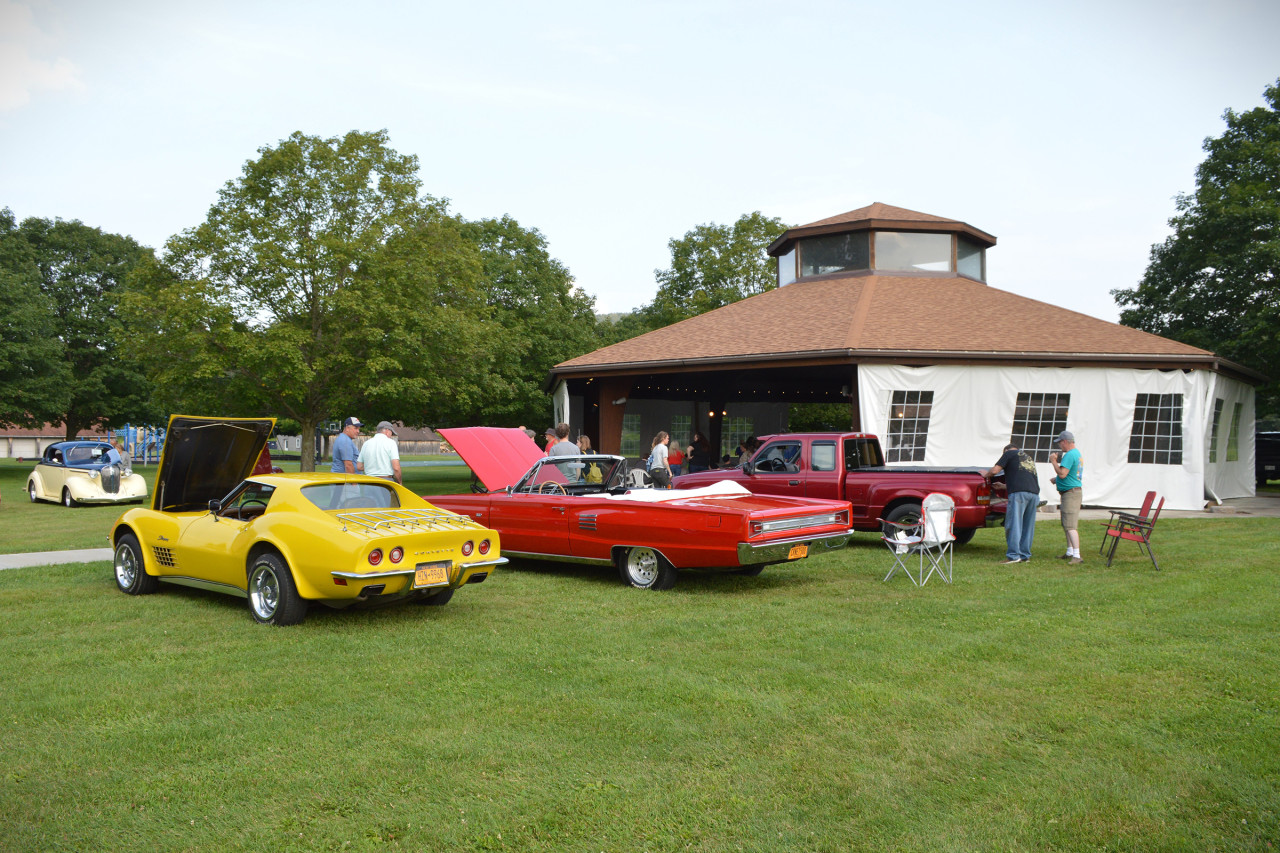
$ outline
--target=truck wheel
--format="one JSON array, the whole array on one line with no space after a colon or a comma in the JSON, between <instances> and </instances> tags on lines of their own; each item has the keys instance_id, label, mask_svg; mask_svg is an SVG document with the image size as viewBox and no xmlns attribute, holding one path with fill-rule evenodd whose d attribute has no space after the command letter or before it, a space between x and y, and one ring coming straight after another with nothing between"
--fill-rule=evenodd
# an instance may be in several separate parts
<instances>
[{"instance_id":1,"label":"truck wheel","mask_svg":"<svg viewBox=\"0 0 1280 853\"><path fill-rule=\"evenodd\" d=\"M968 544L973 538L976 532L976 528L957 528L954 530L955 544L960 546Z\"/></svg>"},{"instance_id":2,"label":"truck wheel","mask_svg":"<svg viewBox=\"0 0 1280 853\"><path fill-rule=\"evenodd\" d=\"M901 524L913 524L919 522L921 515L921 504L908 503L897 506L885 517L886 521ZM883 531L885 535L892 536L897 529L888 525L883 525Z\"/></svg>"}]
</instances>

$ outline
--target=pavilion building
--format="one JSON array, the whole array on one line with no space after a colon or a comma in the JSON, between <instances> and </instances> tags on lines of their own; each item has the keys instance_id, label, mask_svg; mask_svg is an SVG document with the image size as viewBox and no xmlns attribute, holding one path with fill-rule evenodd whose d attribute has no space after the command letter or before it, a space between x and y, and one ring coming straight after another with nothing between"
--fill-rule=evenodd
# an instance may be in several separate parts
<instances>
[{"instance_id":1,"label":"pavilion building","mask_svg":"<svg viewBox=\"0 0 1280 853\"><path fill-rule=\"evenodd\" d=\"M652 434L665 429L681 444L700 431L722 452L731 452L741 437L786 432L791 403L836 403L848 407L843 427L879 435L890 465L990 466L1011 441L1041 464L1042 498L1057 503L1047 459L1053 437L1064 429L1074 432L1085 459L1084 503L1097 506L1136 507L1150 488L1167 498L1166 508L1201 509L1207 501L1254 494L1254 387L1266 378L1208 351L992 287L987 283L986 256L997 238L965 223L878 203L789 230L767 249L778 262L778 288L561 363L550 374L557 415L606 451L634 457L647 455Z\"/></svg>"}]
</instances>

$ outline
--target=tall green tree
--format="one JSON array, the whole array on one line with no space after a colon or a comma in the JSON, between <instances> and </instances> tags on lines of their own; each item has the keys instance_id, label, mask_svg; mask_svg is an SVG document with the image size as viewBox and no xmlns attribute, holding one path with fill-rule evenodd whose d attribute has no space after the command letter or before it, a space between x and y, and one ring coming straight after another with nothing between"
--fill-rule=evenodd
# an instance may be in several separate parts
<instances>
[{"instance_id":1,"label":"tall green tree","mask_svg":"<svg viewBox=\"0 0 1280 853\"><path fill-rule=\"evenodd\" d=\"M117 304L128 273L152 253L127 236L107 233L79 222L28 218L5 240L17 238L27 243L30 261L34 262L41 299L34 299L26 309L52 313L42 328L51 328L61 367L45 379L62 384L66 391L56 412L44 407L45 420L64 423L67 439L84 429L118 426L148 414L148 390L133 353L123 342ZM48 346L39 351L48 355Z\"/></svg>"},{"instance_id":2,"label":"tall green tree","mask_svg":"<svg viewBox=\"0 0 1280 853\"><path fill-rule=\"evenodd\" d=\"M59 422L67 408L70 398L70 370L58 332L52 300L40 289L41 279L34 248L20 232L12 211L7 208L0 210L0 427L36 428L47 422Z\"/></svg>"},{"instance_id":3,"label":"tall green tree","mask_svg":"<svg viewBox=\"0 0 1280 853\"><path fill-rule=\"evenodd\" d=\"M1175 232L1162 243L1152 247L1149 266L1138 288L1111 291L1122 310L1121 323L1212 351L1270 376L1271 381L1258 390L1258 418L1280 418L1280 277L1280 80L1265 90L1266 105L1239 113L1229 109L1225 113L1226 133L1205 140L1206 157L1197 170L1196 192L1177 196L1177 214L1168 222Z\"/></svg>"},{"instance_id":4,"label":"tall green tree","mask_svg":"<svg viewBox=\"0 0 1280 853\"><path fill-rule=\"evenodd\" d=\"M163 262L139 269L126 305L137 325L152 374L175 398L218 407L220 414L282 414L301 425L303 470L311 470L316 426L354 412L366 421L401 420L412 427L477 403L492 375L480 254L441 201L419 196L418 159L389 148L386 132L352 132L338 139L294 134L245 164L241 176L225 185L204 223L169 240Z\"/></svg>"},{"instance_id":5,"label":"tall green tree","mask_svg":"<svg viewBox=\"0 0 1280 853\"><path fill-rule=\"evenodd\" d=\"M766 254L766 247L789 228L780 219L763 216L759 211L741 216L733 225L706 224L698 226L681 237L670 240L671 264L670 269L654 271L659 288L653 302L643 308L642 313L650 328L658 328L776 288L776 262Z\"/></svg>"},{"instance_id":6,"label":"tall green tree","mask_svg":"<svg viewBox=\"0 0 1280 853\"><path fill-rule=\"evenodd\" d=\"M487 219L465 223L462 233L478 247L482 259L485 298L493 323L502 331L491 340L495 366L495 382L487 399L464 419L468 422L510 426L534 425L550 417L551 405L544 386L552 366L597 347L594 299L575 286L567 267L549 255L545 238L535 229L524 229L515 219L505 216L500 219Z\"/></svg>"}]
</instances>

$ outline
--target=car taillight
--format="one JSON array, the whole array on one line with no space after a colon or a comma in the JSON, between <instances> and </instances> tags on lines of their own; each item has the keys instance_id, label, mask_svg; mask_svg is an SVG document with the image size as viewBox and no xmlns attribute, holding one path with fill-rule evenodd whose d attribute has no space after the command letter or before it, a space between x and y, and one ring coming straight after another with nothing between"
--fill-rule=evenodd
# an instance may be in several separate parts
<instances>
[{"instance_id":1,"label":"car taillight","mask_svg":"<svg viewBox=\"0 0 1280 853\"><path fill-rule=\"evenodd\" d=\"M399 563L403 558L404 553L402 548L397 546L391 550L388 556L392 563Z\"/></svg>"},{"instance_id":2,"label":"car taillight","mask_svg":"<svg viewBox=\"0 0 1280 853\"><path fill-rule=\"evenodd\" d=\"M751 522L750 529L751 527L751 531L750 535L753 536L759 535L763 530L763 522Z\"/></svg>"},{"instance_id":3,"label":"car taillight","mask_svg":"<svg viewBox=\"0 0 1280 853\"><path fill-rule=\"evenodd\" d=\"M490 541L486 539L487 540L482 540L478 547L480 555L486 555L490 552L491 545Z\"/></svg>"},{"instance_id":4,"label":"car taillight","mask_svg":"<svg viewBox=\"0 0 1280 853\"><path fill-rule=\"evenodd\" d=\"M383 558L383 554L381 549L375 549L368 554L368 562L372 565L376 566L380 564Z\"/></svg>"},{"instance_id":5,"label":"car taillight","mask_svg":"<svg viewBox=\"0 0 1280 853\"><path fill-rule=\"evenodd\" d=\"M990 504L991 490L989 484L985 482L977 488L976 501L979 504Z\"/></svg>"},{"instance_id":6,"label":"car taillight","mask_svg":"<svg viewBox=\"0 0 1280 853\"><path fill-rule=\"evenodd\" d=\"M461 550L463 556L470 556L474 549L474 543L469 540L462 545Z\"/></svg>"}]
</instances>

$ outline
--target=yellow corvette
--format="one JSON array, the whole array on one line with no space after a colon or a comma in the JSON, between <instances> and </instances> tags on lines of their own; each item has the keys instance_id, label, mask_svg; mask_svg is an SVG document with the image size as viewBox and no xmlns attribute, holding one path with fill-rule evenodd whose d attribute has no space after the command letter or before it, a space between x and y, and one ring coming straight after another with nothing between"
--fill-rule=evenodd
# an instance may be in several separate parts
<instances>
[{"instance_id":1,"label":"yellow corvette","mask_svg":"<svg viewBox=\"0 0 1280 853\"><path fill-rule=\"evenodd\" d=\"M250 475L275 420L175 416L171 418L150 509L129 509L117 520L110 534L118 589L133 596L156 592L161 580L247 597L250 613L260 623L286 625L302 622L312 601L339 608L359 603L409 599L432 605L446 604L459 586L482 581L501 563L499 534L463 517L437 508L396 483L372 477L327 473Z\"/></svg>"}]
</instances>

